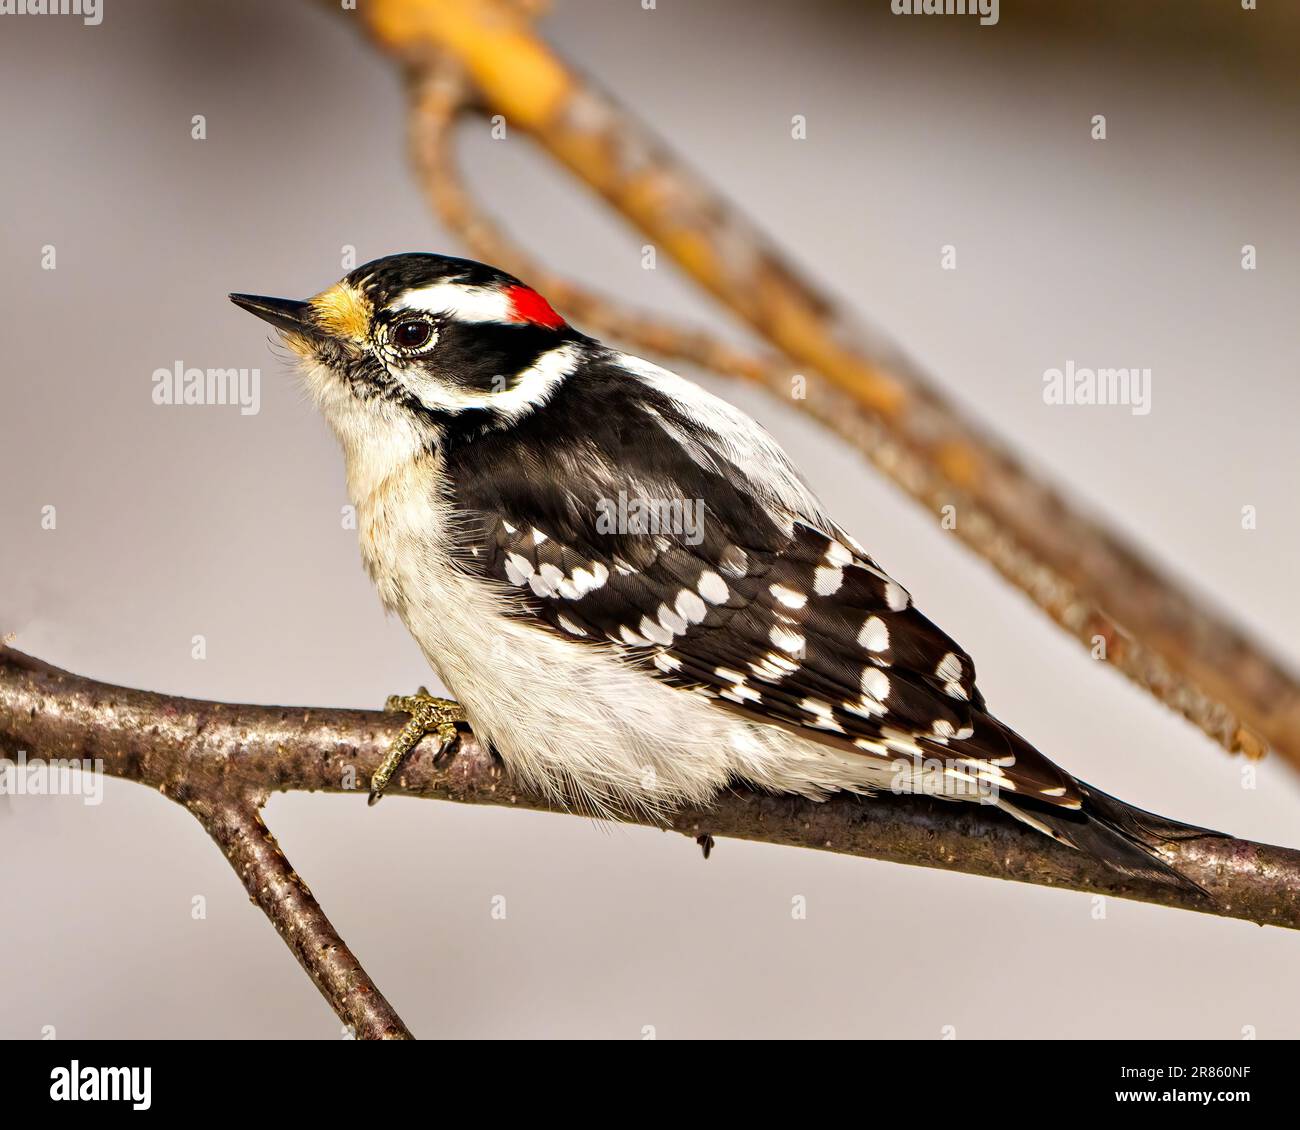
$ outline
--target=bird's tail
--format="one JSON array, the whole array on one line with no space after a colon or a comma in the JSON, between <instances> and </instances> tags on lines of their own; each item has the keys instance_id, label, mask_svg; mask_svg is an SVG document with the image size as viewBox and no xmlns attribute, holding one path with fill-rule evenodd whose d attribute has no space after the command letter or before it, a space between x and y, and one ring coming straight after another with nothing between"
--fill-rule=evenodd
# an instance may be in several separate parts
<instances>
[{"instance_id":1,"label":"bird's tail","mask_svg":"<svg viewBox=\"0 0 1300 1130\"><path fill-rule=\"evenodd\" d=\"M1171 820L1128 804L1082 782L1077 782L1082 798L1082 808L1072 810L1036 804L1031 810L1024 802L1003 805L1014 815L1074 848L1097 858L1120 873L1203 894L1208 893L1158 854L1162 846L1205 837L1224 837L1224 833Z\"/></svg>"}]
</instances>

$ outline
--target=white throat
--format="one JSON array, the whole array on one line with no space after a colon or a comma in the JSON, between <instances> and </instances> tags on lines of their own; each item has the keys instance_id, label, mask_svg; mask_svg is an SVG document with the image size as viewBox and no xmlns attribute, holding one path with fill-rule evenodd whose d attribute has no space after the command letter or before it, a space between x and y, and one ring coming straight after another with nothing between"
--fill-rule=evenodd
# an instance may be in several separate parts
<instances>
[{"instance_id":1,"label":"white throat","mask_svg":"<svg viewBox=\"0 0 1300 1130\"><path fill-rule=\"evenodd\" d=\"M361 505L394 476L403 474L420 455L428 451L438 438L439 430L435 424L420 419L393 401L381 398L362 399L356 396L339 377L322 364L308 364L303 370L309 392L339 440L344 452L349 494L354 504Z\"/></svg>"}]
</instances>

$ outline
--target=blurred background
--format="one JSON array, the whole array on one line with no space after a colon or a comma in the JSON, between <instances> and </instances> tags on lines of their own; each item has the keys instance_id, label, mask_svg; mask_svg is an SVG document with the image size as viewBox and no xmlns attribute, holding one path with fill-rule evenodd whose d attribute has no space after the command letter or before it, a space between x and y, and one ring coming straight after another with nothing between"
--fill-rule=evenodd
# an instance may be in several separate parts
<instances>
[{"instance_id":1,"label":"blurred background","mask_svg":"<svg viewBox=\"0 0 1300 1130\"><path fill-rule=\"evenodd\" d=\"M1000 20L891 16L888 2L557 0L540 26L567 58L608 87L778 241L795 261L918 359L947 393L1291 662L1300 665L1297 250L1299 11L1221 3L1001 5ZM326 4L108 2L99 27L68 17L0 16L2 326L0 626L19 648L81 675L216 700L372 707L431 678L413 642L380 608L340 514L345 499L341 455L259 325L225 301L229 290L305 297L340 277L346 246L362 261L401 250L461 251L430 219L405 164L403 91L397 69ZM686 838L576 818L409 800L294 794L271 799L267 822L356 953L417 1036L894 1037L1192 1037L1300 1037L1300 968L1293 934L1165 908L823 854L722 840L708 864ZM98 808L73 797L0 797L0 951L6 954L0 1037L337 1037L340 1025L191 816L137 785L109 780ZM748 387L703 379L771 428L844 524L974 656L991 706L1067 768L1136 804L1254 839L1300 846L1300 786L1276 759L1246 768L1074 645L858 457L792 408ZM461 147L469 181L488 207L549 265L630 301L745 340L666 260L642 270L641 239L513 133L501 142L476 122ZM1041 375L1065 364L1152 368L1152 412L1044 405ZM155 406L152 373L176 366L261 368L261 408ZM956 246L958 270L940 270L942 245ZM1257 247L1258 270L1241 270L1242 245ZM807 117L807 140L791 140L792 115ZM1091 140L1093 115L1107 116L1107 140Z\"/></svg>"}]
</instances>

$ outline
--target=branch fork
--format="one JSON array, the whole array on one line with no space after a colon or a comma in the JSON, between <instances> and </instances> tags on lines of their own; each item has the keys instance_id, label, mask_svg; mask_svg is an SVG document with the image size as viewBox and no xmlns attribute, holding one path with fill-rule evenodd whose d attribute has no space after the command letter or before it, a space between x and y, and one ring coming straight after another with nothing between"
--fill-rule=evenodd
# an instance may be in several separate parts
<instances>
[{"instance_id":1,"label":"branch fork","mask_svg":"<svg viewBox=\"0 0 1300 1130\"><path fill-rule=\"evenodd\" d=\"M213 838L244 885L344 1024L362 1039L411 1038L408 1031L281 851L258 811L275 791L350 792L359 798L405 724L403 716L389 712L225 704L111 686L69 673L0 644L0 754L99 760L106 775L153 787L189 810ZM924 797L837 797L823 803L738 789L722 795L710 808L681 810L666 826L700 844L707 856L715 837L768 842L1132 899L1300 930L1300 852L1231 838L1186 841L1170 848L1169 860L1210 894L1211 898L1128 878L1019 824L990 806L944 802ZM447 757L433 740L417 745L388 785L388 794L547 811L549 802L515 787L497 759L469 731L461 731L455 751Z\"/></svg>"}]
</instances>

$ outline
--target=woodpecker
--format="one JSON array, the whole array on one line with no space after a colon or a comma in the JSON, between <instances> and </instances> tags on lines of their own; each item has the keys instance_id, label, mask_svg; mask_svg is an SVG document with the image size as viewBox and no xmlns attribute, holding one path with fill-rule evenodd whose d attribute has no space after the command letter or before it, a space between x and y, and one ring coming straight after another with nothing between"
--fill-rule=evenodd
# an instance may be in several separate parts
<instances>
[{"instance_id":1,"label":"woodpecker","mask_svg":"<svg viewBox=\"0 0 1300 1130\"><path fill-rule=\"evenodd\" d=\"M400 616L456 702L419 695L388 700L413 716L372 783L372 802L425 731L451 743L465 720L520 781L556 803L600 816L665 815L684 805L703 806L731 783L819 800L835 793L912 792L994 804L1048 836L1097 857L1123 874L1195 888L1160 855L1162 845L1211 833L1134 808L1074 778L988 712L969 655L913 606L911 596L831 517L773 437L745 414L671 371L603 345L569 325L540 294L501 270L463 259L413 252L374 260L305 302L232 293L232 302L270 323L300 360L307 387L341 443L364 563L386 608Z\"/></svg>"}]
</instances>

